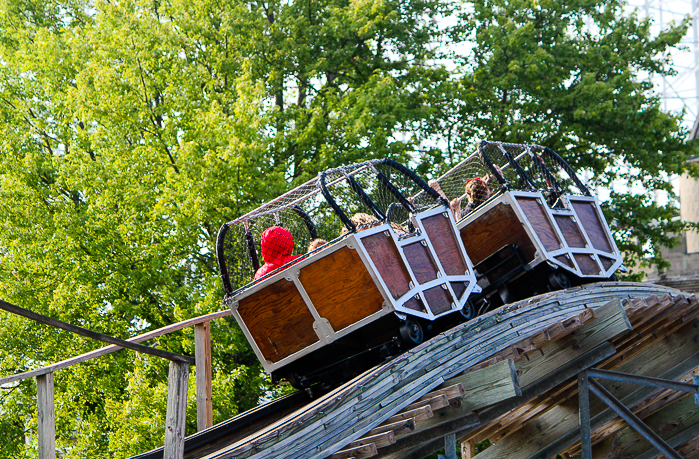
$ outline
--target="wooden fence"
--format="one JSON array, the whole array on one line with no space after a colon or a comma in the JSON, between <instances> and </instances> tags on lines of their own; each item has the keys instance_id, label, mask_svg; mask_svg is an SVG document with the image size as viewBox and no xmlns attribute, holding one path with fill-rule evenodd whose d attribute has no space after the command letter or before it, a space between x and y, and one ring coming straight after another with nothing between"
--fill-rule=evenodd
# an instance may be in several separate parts
<instances>
[{"instance_id":1,"label":"wooden fence","mask_svg":"<svg viewBox=\"0 0 699 459\"><path fill-rule=\"evenodd\" d=\"M168 359L170 363L168 381L168 396L164 437L164 459L181 459L184 453L185 423L187 392L190 365L195 364L196 377L197 429L202 430L213 426L212 405L212 382L210 326L211 321L231 314L231 310L225 310L176 323L124 340L82 328L30 311L0 300L0 308L10 312L50 326L62 329L110 344L102 348L33 370L0 378L0 385L6 384L30 378L36 378L37 390L37 403L39 459L56 459L55 440L54 372L126 348ZM187 328L194 327L195 356L193 358L138 344L145 341Z\"/></svg>"}]
</instances>

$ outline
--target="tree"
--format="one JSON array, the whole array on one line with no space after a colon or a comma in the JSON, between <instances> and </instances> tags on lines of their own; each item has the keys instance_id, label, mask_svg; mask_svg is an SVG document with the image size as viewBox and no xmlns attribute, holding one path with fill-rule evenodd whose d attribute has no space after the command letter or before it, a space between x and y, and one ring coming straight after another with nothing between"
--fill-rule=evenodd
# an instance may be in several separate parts
<instances>
[{"instance_id":1,"label":"tree","mask_svg":"<svg viewBox=\"0 0 699 459\"><path fill-rule=\"evenodd\" d=\"M434 107L437 116L426 118L422 127L427 134L445 139L446 152L436 151L436 157L452 165L454 153L472 151L480 138L517 143L537 143L558 151L577 171L585 171L593 186L609 189L612 196L602 205L609 222L614 222L613 232L630 268L638 264L664 264L658 247L677 244L674 235L692 226L672 219L677 213L677 201L667 177L687 171L696 174L685 161L698 152L697 146L686 141L688 132L681 124L681 115L661 111L659 98L651 94L652 86L642 75L651 73L669 75L675 72L663 53L677 44L688 28L687 20L654 36L650 35L650 21L622 14L624 2L615 0L591 1L476 0L461 16L462 22L454 31L458 40L473 44L468 53L456 54L454 59L462 65L459 72L444 80L428 99L441 102ZM651 197L656 190L670 193L670 203L659 206ZM646 191L640 195L630 191L635 184Z\"/></svg>"},{"instance_id":2,"label":"tree","mask_svg":"<svg viewBox=\"0 0 699 459\"><path fill-rule=\"evenodd\" d=\"M0 226L0 297L29 309L121 338L221 308L222 295L213 248L218 227L325 168L371 156L409 157L415 140L393 137L421 115L422 107L407 108L419 84L423 64L437 55L428 45L438 26L424 20L446 10L439 2L421 0L413 3L328 1L307 3L179 1L69 2L11 0L2 4L0 23ZM120 457L142 452L163 442L167 362L124 351L56 374L57 446L69 457ZM234 321L218 322L213 327L215 421L222 421L275 393ZM1 373L12 374L94 349L100 345L2 313L0 331ZM35 439L35 388L31 379L0 392L0 456L30 457L37 445L25 444L25 435ZM192 351L191 331L159 339L161 347L183 353ZM194 432L194 410L190 408L187 433Z\"/></svg>"}]
</instances>

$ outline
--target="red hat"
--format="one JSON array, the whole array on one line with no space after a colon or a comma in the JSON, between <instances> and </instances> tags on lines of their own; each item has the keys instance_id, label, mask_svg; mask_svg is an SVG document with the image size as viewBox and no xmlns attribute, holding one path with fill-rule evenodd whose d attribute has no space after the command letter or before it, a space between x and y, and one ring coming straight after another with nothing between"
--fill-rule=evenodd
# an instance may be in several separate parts
<instances>
[{"instance_id":1,"label":"red hat","mask_svg":"<svg viewBox=\"0 0 699 459\"><path fill-rule=\"evenodd\" d=\"M261 251L265 264L259 268L255 275L255 280L278 268L300 257L300 255L295 256L291 255L294 247L294 240L292 235L287 229L278 226L274 226L265 230L261 237Z\"/></svg>"}]
</instances>

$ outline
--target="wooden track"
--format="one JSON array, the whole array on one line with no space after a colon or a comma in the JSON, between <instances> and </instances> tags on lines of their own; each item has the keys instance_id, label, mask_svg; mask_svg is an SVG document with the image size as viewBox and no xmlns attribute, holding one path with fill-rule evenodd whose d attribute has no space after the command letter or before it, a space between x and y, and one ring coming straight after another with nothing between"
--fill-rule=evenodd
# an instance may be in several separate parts
<instances>
[{"instance_id":1,"label":"wooden track","mask_svg":"<svg viewBox=\"0 0 699 459\"><path fill-rule=\"evenodd\" d=\"M696 298L669 288L648 284L607 282L553 292L505 306L438 335L402 355L363 374L339 388L287 415L256 423L255 429L229 436L227 440L186 452L184 457L229 458L354 458L368 457L421 458L444 446L444 437L459 438L467 455L474 442L488 439L494 444L478 456L483 458L574 457L580 454L576 375L585 368L601 368L691 382L691 371L699 367L699 303ZM679 411L683 424L665 435L690 456L699 449L699 408L681 394L614 383L604 385L628 406L662 430ZM591 405L595 457L616 457L621 444L635 455L649 454L648 447L598 403ZM205 444L207 430L197 434L200 444Z\"/></svg>"}]
</instances>

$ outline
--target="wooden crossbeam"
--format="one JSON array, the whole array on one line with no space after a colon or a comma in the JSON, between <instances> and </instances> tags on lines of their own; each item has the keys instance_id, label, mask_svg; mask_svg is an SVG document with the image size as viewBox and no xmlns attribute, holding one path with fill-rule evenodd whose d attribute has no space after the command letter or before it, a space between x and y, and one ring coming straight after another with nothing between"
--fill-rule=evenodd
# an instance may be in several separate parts
<instances>
[{"instance_id":1,"label":"wooden crossbeam","mask_svg":"<svg viewBox=\"0 0 699 459\"><path fill-rule=\"evenodd\" d=\"M372 443L360 446L352 448L345 449L337 452L326 459L351 459L349 458L360 459L369 458L377 455L378 453L377 447Z\"/></svg>"},{"instance_id":2,"label":"wooden crossbeam","mask_svg":"<svg viewBox=\"0 0 699 459\"><path fill-rule=\"evenodd\" d=\"M0 299L0 309L28 318L34 321L90 338L110 344L144 353L153 355L173 361L184 362L191 364L195 363L192 357L186 356L163 350L134 343L80 327L25 309Z\"/></svg>"}]
</instances>

